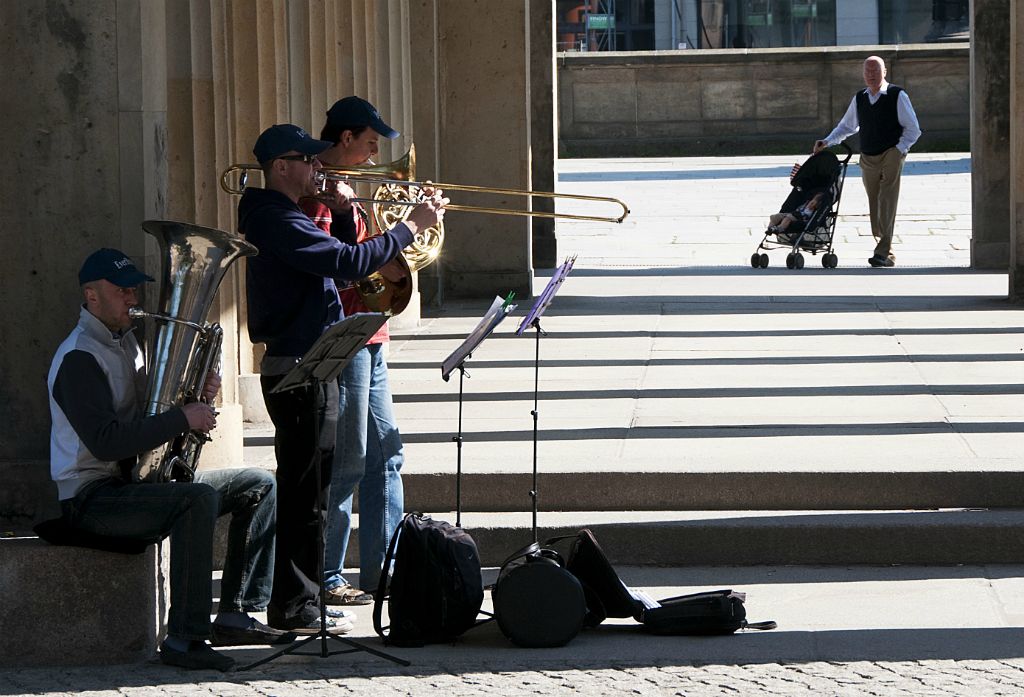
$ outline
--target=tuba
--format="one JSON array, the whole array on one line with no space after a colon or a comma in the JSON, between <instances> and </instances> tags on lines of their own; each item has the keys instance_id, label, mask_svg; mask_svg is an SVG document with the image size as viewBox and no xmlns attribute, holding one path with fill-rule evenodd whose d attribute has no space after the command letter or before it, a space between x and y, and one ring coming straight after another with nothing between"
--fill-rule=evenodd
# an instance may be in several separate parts
<instances>
[{"instance_id":1,"label":"tuba","mask_svg":"<svg viewBox=\"0 0 1024 697\"><path fill-rule=\"evenodd\" d=\"M150 220L142 223L143 229L158 241L161 251L161 265L158 310L151 313L135 307L129 313L134 318L151 318L158 325L147 352L147 382L144 409L144 416L152 416L200 398L207 373L219 363L223 332L219 324L207 324L205 320L226 270L238 258L257 254L256 248L236 235L224 231L179 222ZM142 454L132 472L133 480L150 482L191 481L194 477L201 448L211 438L203 432L190 431L155 449Z\"/></svg>"}]
</instances>

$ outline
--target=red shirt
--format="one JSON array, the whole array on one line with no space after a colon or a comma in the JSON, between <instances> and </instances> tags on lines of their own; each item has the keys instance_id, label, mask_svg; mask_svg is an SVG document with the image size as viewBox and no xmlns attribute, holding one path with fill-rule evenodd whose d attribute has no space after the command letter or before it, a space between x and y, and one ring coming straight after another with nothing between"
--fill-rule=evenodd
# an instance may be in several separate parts
<instances>
[{"instance_id":1,"label":"red shirt","mask_svg":"<svg viewBox=\"0 0 1024 697\"><path fill-rule=\"evenodd\" d=\"M315 199L308 198L300 200L299 204L303 211L310 217L314 224L327 234L331 235L332 211L325 204ZM357 290L350 286L344 289L339 288L339 294L345 315L371 311L362 300ZM356 232L356 243L361 243L368 237L367 225L360 206L354 202L351 211ZM371 338L366 344L380 344L390 341L387 322Z\"/></svg>"}]
</instances>

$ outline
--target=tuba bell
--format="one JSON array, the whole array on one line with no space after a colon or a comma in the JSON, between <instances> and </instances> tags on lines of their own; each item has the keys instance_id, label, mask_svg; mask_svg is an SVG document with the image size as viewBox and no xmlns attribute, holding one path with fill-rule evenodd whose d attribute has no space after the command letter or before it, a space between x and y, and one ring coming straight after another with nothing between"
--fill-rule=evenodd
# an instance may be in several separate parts
<instances>
[{"instance_id":1,"label":"tuba bell","mask_svg":"<svg viewBox=\"0 0 1024 697\"><path fill-rule=\"evenodd\" d=\"M151 318L157 326L147 352L147 370L148 380L143 411L145 416L155 415L186 403L199 400L207 373L219 362L223 332L219 324L207 324L205 320L225 272L237 258L257 254L256 248L236 235L220 230L178 222L149 220L142 223L143 229L158 240L161 252L160 290L156 313L133 308L129 314L134 318ZM146 482L191 481L194 477L201 448L211 438L203 432L190 431L155 449L142 454L132 472L133 480Z\"/></svg>"}]
</instances>

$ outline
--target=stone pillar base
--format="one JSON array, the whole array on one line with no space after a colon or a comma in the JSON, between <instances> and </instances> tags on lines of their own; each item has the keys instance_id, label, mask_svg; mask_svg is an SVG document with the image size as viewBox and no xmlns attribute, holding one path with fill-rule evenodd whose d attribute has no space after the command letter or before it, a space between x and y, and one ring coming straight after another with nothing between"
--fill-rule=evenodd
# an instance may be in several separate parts
<instances>
[{"instance_id":1,"label":"stone pillar base","mask_svg":"<svg viewBox=\"0 0 1024 697\"><path fill-rule=\"evenodd\" d=\"M1009 242L981 242L971 239L971 267L978 270L987 270L1006 271L1009 266Z\"/></svg>"},{"instance_id":2,"label":"stone pillar base","mask_svg":"<svg viewBox=\"0 0 1024 697\"><path fill-rule=\"evenodd\" d=\"M216 469L243 466L243 408L241 404L222 404L217 407L217 428L211 432L212 440L203 446L199 459L202 469Z\"/></svg>"}]
</instances>

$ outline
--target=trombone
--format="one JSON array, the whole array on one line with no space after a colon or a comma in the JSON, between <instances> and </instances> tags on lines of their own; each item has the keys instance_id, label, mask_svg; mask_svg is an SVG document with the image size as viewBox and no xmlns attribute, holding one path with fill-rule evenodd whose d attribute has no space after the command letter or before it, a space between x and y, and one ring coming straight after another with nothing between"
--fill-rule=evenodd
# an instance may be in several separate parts
<instances>
[{"instance_id":1,"label":"trombone","mask_svg":"<svg viewBox=\"0 0 1024 697\"><path fill-rule=\"evenodd\" d=\"M332 181L377 184L379 194L382 186L392 190L396 187L439 188L447 192L458 191L527 198L532 197L608 203L621 207L621 215L590 215L454 204L445 205L445 211L475 212L485 214L622 223L630 212L625 203L617 198L572 194L434 182L423 182L391 176L377 176L386 166L390 174L401 173L401 168L393 167L393 163L389 165L360 168L346 168L323 166L319 173L319 184L321 189ZM233 164L222 173L220 183L223 190L231 195L239 195L243 193L250 171L261 169L257 164ZM418 196L413 195L409 198L353 198L352 201L373 205L396 206L416 206L421 202ZM231 179L238 177L238 185L232 185Z\"/></svg>"}]
</instances>

